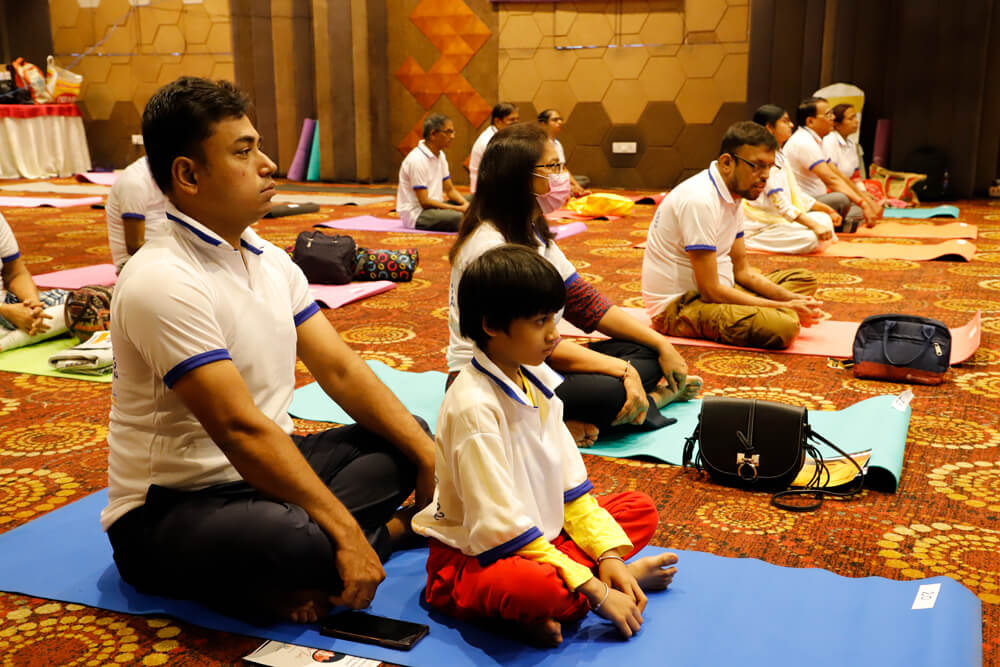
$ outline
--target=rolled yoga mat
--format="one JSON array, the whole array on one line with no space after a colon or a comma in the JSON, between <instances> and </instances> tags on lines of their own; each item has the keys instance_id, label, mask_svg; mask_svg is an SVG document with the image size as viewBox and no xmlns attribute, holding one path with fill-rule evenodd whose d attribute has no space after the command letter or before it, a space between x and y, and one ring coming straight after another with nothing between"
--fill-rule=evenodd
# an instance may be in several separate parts
<instances>
[{"instance_id":1,"label":"rolled yoga mat","mask_svg":"<svg viewBox=\"0 0 1000 667\"><path fill-rule=\"evenodd\" d=\"M307 181L320 181L320 128L317 122L313 129L313 136L309 156L306 177Z\"/></svg>"},{"instance_id":2,"label":"rolled yoga mat","mask_svg":"<svg viewBox=\"0 0 1000 667\"><path fill-rule=\"evenodd\" d=\"M297 148L287 175L289 180L296 181L301 181L305 180L307 166L311 152L312 142L316 124L316 120L307 118L303 120L303 124Z\"/></svg>"},{"instance_id":3,"label":"rolled yoga mat","mask_svg":"<svg viewBox=\"0 0 1000 667\"><path fill-rule=\"evenodd\" d=\"M97 520L107 502L106 491L100 491L0 535L0 590L130 614L168 616L210 629L336 651L397 664L421 665L525 667L575 665L647 665L773 667L780 664L825 667L903 665L977 665L982 663L982 612L980 599L958 582L945 576L897 582L879 577L847 578L819 568L787 568L750 558L728 558L695 551L668 550L678 555L678 572L668 591L649 594L642 628L632 639L623 641L615 628L594 614L563 627L563 644L553 649L538 649L496 633L496 623L477 625L448 617L420 603L426 579L426 548L397 552L385 564L386 575L369 610L373 614L426 624L431 630L411 651L399 651L322 636L315 624L250 625L191 602L143 595L121 580L112 558L111 547ZM918 608L928 586L940 586L931 608ZM648 546L639 556L655 555L667 550Z\"/></svg>"},{"instance_id":4,"label":"rolled yoga mat","mask_svg":"<svg viewBox=\"0 0 1000 667\"><path fill-rule=\"evenodd\" d=\"M48 360L50 356L79 344L77 339L65 336L0 353L0 371L65 378L75 380L81 380L93 382L108 383L112 382L112 374L100 375L88 375L77 373L68 373L56 370L49 365Z\"/></svg>"}]
</instances>

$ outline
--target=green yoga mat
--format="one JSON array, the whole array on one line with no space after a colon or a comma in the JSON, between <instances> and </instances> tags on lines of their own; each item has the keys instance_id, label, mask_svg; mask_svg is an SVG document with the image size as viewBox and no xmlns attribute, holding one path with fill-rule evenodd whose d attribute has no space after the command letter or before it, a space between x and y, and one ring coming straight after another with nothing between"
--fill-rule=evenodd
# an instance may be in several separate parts
<instances>
[{"instance_id":1,"label":"green yoga mat","mask_svg":"<svg viewBox=\"0 0 1000 667\"><path fill-rule=\"evenodd\" d=\"M112 379L112 373L98 376L61 372L49 366L48 359L51 355L77 345L78 341L74 338L63 337L45 341L24 347L0 353L0 371L40 375L70 379L106 383L110 383Z\"/></svg>"},{"instance_id":2,"label":"green yoga mat","mask_svg":"<svg viewBox=\"0 0 1000 667\"><path fill-rule=\"evenodd\" d=\"M938 217L951 218L957 218L961 212L958 207L951 205L941 205L936 207L926 208L884 208L883 213L883 218L922 219L926 219Z\"/></svg>"},{"instance_id":3,"label":"green yoga mat","mask_svg":"<svg viewBox=\"0 0 1000 667\"><path fill-rule=\"evenodd\" d=\"M893 407L896 396L887 395L870 398L838 411L809 411L809 423L819 433L849 453L872 449L867 483L874 488L895 491L900 479L911 410L908 405L902 411ZM669 405L660 412L665 416L677 419L676 423L658 430L624 434L602 434L596 447L582 449L583 453L612 457L647 456L670 464L681 465L684 441L695 430L702 401L694 401ZM439 407L443 399L446 375L439 372L412 373L396 370L378 361L368 361L369 365L375 373L400 399L410 412L425 419L434 431ZM315 382L296 389L289 413L297 418L338 423L354 423L353 419L328 397ZM821 444L818 449L825 455L835 456L835 451Z\"/></svg>"},{"instance_id":4,"label":"green yoga mat","mask_svg":"<svg viewBox=\"0 0 1000 667\"><path fill-rule=\"evenodd\" d=\"M320 181L320 130L318 122L315 127L312 145L308 163L306 181Z\"/></svg>"}]
</instances>

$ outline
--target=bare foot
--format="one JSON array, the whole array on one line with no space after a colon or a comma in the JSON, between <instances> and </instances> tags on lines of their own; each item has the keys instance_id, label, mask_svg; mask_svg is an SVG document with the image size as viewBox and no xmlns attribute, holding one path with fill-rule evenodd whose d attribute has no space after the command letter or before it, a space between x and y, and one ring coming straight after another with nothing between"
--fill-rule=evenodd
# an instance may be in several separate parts
<instances>
[{"instance_id":1,"label":"bare foot","mask_svg":"<svg viewBox=\"0 0 1000 667\"><path fill-rule=\"evenodd\" d=\"M628 567L643 591L659 591L664 590L668 587L677 571L677 567L671 567L679 560L675 554L665 553L656 556L645 557L628 564Z\"/></svg>"},{"instance_id":2,"label":"bare foot","mask_svg":"<svg viewBox=\"0 0 1000 667\"><path fill-rule=\"evenodd\" d=\"M649 394L654 400L659 409L673 402L684 402L694 399L703 386L703 381L701 377L688 375L685 382L677 392L671 392L665 383Z\"/></svg>"},{"instance_id":3,"label":"bare foot","mask_svg":"<svg viewBox=\"0 0 1000 667\"><path fill-rule=\"evenodd\" d=\"M542 621L519 626L522 634L527 643L541 647L546 648L556 647L562 643L561 624L555 620L551 618Z\"/></svg>"},{"instance_id":4,"label":"bare foot","mask_svg":"<svg viewBox=\"0 0 1000 667\"><path fill-rule=\"evenodd\" d=\"M598 428L594 425L578 421L568 420L565 423L578 447L591 447L596 441L599 434Z\"/></svg>"},{"instance_id":5,"label":"bare foot","mask_svg":"<svg viewBox=\"0 0 1000 667\"><path fill-rule=\"evenodd\" d=\"M328 594L318 590L304 590L275 596L272 603L273 610L280 618L298 623L314 623L329 613L331 607L328 601Z\"/></svg>"},{"instance_id":6,"label":"bare foot","mask_svg":"<svg viewBox=\"0 0 1000 667\"><path fill-rule=\"evenodd\" d=\"M405 547L415 536L412 530L411 520L417 512L416 505L412 504L399 508L386 524L393 550Z\"/></svg>"}]
</instances>

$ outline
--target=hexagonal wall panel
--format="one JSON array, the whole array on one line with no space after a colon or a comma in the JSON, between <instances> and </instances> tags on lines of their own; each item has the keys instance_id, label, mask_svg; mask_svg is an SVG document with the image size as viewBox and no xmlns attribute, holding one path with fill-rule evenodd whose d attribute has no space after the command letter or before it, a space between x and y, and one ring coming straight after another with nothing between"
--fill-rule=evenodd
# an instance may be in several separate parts
<instances>
[{"instance_id":1,"label":"hexagonal wall panel","mask_svg":"<svg viewBox=\"0 0 1000 667\"><path fill-rule=\"evenodd\" d=\"M190 7L184 14L181 19L181 26L184 34L188 42L194 44L202 44L206 42L210 31L212 27L212 19L205 13L202 8L195 9Z\"/></svg>"},{"instance_id":2,"label":"hexagonal wall panel","mask_svg":"<svg viewBox=\"0 0 1000 667\"><path fill-rule=\"evenodd\" d=\"M691 123L711 123L723 101L712 79L688 79L685 83L677 97L676 104L686 122Z\"/></svg>"},{"instance_id":3,"label":"hexagonal wall panel","mask_svg":"<svg viewBox=\"0 0 1000 667\"><path fill-rule=\"evenodd\" d=\"M715 30L718 40L722 42L745 42L748 40L749 14L749 8L745 6L741 7L729 7Z\"/></svg>"},{"instance_id":4,"label":"hexagonal wall panel","mask_svg":"<svg viewBox=\"0 0 1000 667\"><path fill-rule=\"evenodd\" d=\"M610 167L615 168L632 168L636 166L644 154L646 148L646 144L637 125L617 125L612 127L606 135L602 144L602 149ZM634 142L636 146L636 153L614 153L614 142Z\"/></svg>"},{"instance_id":5,"label":"hexagonal wall panel","mask_svg":"<svg viewBox=\"0 0 1000 667\"><path fill-rule=\"evenodd\" d=\"M539 109L555 108L563 110L568 109L573 109L577 102L576 96L568 82L564 81L544 81L534 96L533 101L534 106Z\"/></svg>"},{"instance_id":6,"label":"hexagonal wall panel","mask_svg":"<svg viewBox=\"0 0 1000 667\"><path fill-rule=\"evenodd\" d=\"M180 52L186 51L186 41L183 34L178 26L174 25L162 25L157 28L156 36L153 41L153 46L159 53Z\"/></svg>"},{"instance_id":7,"label":"hexagonal wall panel","mask_svg":"<svg viewBox=\"0 0 1000 667\"><path fill-rule=\"evenodd\" d=\"M649 56L648 50L644 47L620 47L607 49L604 58L614 79L634 79L638 78Z\"/></svg>"},{"instance_id":8,"label":"hexagonal wall panel","mask_svg":"<svg viewBox=\"0 0 1000 667\"><path fill-rule=\"evenodd\" d=\"M648 102L637 123L640 131L650 146L669 146L673 145L684 126L684 121L674 102Z\"/></svg>"},{"instance_id":9,"label":"hexagonal wall panel","mask_svg":"<svg viewBox=\"0 0 1000 667\"><path fill-rule=\"evenodd\" d=\"M675 186L682 171L682 159L679 151L673 148L659 147L648 147L638 163L636 170L643 178L644 186L659 189L671 188Z\"/></svg>"},{"instance_id":10,"label":"hexagonal wall panel","mask_svg":"<svg viewBox=\"0 0 1000 667\"><path fill-rule=\"evenodd\" d=\"M727 0L697 0L693 2L687 2L685 7L686 11L685 18L687 31L705 31L714 30L722 18L727 8Z\"/></svg>"},{"instance_id":11,"label":"hexagonal wall panel","mask_svg":"<svg viewBox=\"0 0 1000 667\"><path fill-rule=\"evenodd\" d=\"M603 59L579 59L570 74L569 82L578 100L589 102L601 100L611 82L612 77L608 67Z\"/></svg>"},{"instance_id":12,"label":"hexagonal wall panel","mask_svg":"<svg viewBox=\"0 0 1000 667\"><path fill-rule=\"evenodd\" d=\"M607 187L611 180L611 169L601 147L595 146L579 145L568 158L569 163L572 173L588 176L591 180L592 187Z\"/></svg>"},{"instance_id":13,"label":"hexagonal wall panel","mask_svg":"<svg viewBox=\"0 0 1000 667\"><path fill-rule=\"evenodd\" d=\"M614 124L636 123L647 103L645 90L640 81L624 79L611 82L603 100L603 104Z\"/></svg>"},{"instance_id":14,"label":"hexagonal wall panel","mask_svg":"<svg viewBox=\"0 0 1000 667\"><path fill-rule=\"evenodd\" d=\"M682 44L684 40L684 14L677 12L652 13L646 19L639 33L642 43L649 44Z\"/></svg>"},{"instance_id":15,"label":"hexagonal wall panel","mask_svg":"<svg viewBox=\"0 0 1000 667\"><path fill-rule=\"evenodd\" d=\"M52 28L69 27L74 27L77 23L78 16L80 12L80 6L76 0L50 0L49 7L49 12Z\"/></svg>"},{"instance_id":16,"label":"hexagonal wall panel","mask_svg":"<svg viewBox=\"0 0 1000 667\"><path fill-rule=\"evenodd\" d=\"M724 101L741 101L746 99L748 75L748 54L728 54L713 77L717 91Z\"/></svg>"},{"instance_id":17,"label":"hexagonal wall panel","mask_svg":"<svg viewBox=\"0 0 1000 667\"><path fill-rule=\"evenodd\" d=\"M540 83L538 73L533 60L510 60L499 78L499 96L504 99L533 99Z\"/></svg>"},{"instance_id":18,"label":"hexagonal wall panel","mask_svg":"<svg viewBox=\"0 0 1000 667\"><path fill-rule=\"evenodd\" d=\"M545 80L566 80L576 61L574 53L570 51L543 48L536 51L534 55L534 62L541 78Z\"/></svg>"},{"instance_id":19,"label":"hexagonal wall panel","mask_svg":"<svg viewBox=\"0 0 1000 667\"><path fill-rule=\"evenodd\" d=\"M564 38L560 38L557 43L563 45L583 45L588 46L592 45L601 46L611 43L614 32L610 16L604 13L588 12L579 12Z\"/></svg>"},{"instance_id":20,"label":"hexagonal wall panel","mask_svg":"<svg viewBox=\"0 0 1000 667\"><path fill-rule=\"evenodd\" d=\"M682 131L674 147L678 150L681 156L681 165L687 169L704 169L717 157L723 133L711 125L705 124L688 124Z\"/></svg>"},{"instance_id":21,"label":"hexagonal wall panel","mask_svg":"<svg viewBox=\"0 0 1000 667\"><path fill-rule=\"evenodd\" d=\"M523 16L510 16L499 34L499 49L532 49L538 47L543 37L531 15Z\"/></svg>"},{"instance_id":22,"label":"hexagonal wall panel","mask_svg":"<svg viewBox=\"0 0 1000 667\"><path fill-rule=\"evenodd\" d=\"M678 59L673 57L655 56L649 58L639 78L642 84L647 98L652 101L665 101L674 100L681 89L685 80L685 75Z\"/></svg>"},{"instance_id":23,"label":"hexagonal wall panel","mask_svg":"<svg viewBox=\"0 0 1000 667\"><path fill-rule=\"evenodd\" d=\"M704 78L711 77L717 70L726 54L725 48L718 44L699 44L695 45L685 45L680 48L677 57L687 76L695 78Z\"/></svg>"},{"instance_id":24,"label":"hexagonal wall panel","mask_svg":"<svg viewBox=\"0 0 1000 667\"><path fill-rule=\"evenodd\" d=\"M727 102L721 106L712 124L721 140L726 130L734 123L741 121L752 119L753 110L747 108L746 102Z\"/></svg>"},{"instance_id":25,"label":"hexagonal wall panel","mask_svg":"<svg viewBox=\"0 0 1000 667\"><path fill-rule=\"evenodd\" d=\"M566 119L563 134L571 133L577 144L597 146L601 144L606 133L611 125L611 121L604 107L599 103L578 103ZM562 111L565 117L565 110Z\"/></svg>"}]
</instances>

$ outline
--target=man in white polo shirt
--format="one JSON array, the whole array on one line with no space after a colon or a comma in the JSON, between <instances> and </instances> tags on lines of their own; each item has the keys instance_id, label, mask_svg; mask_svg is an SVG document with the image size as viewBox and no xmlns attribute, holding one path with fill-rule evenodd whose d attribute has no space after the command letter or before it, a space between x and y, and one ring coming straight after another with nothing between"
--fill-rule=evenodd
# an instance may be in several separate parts
<instances>
[{"instance_id":1,"label":"man in white polo shirt","mask_svg":"<svg viewBox=\"0 0 1000 667\"><path fill-rule=\"evenodd\" d=\"M428 114L424 122L423 139L405 158L399 170L396 210L406 227L435 231L457 231L463 213L468 207L468 203L454 186L444 150L453 140L455 133L453 122L446 116L437 112Z\"/></svg>"},{"instance_id":2,"label":"man in white polo shirt","mask_svg":"<svg viewBox=\"0 0 1000 667\"><path fill-rule=\"evenodd\" d=\"M105 206L109 245L115 267L120 272L127 261L135 254L145 241L165 233L167 222L165 215L166 198L153 179L146 157L142 157L131 164L122 172L112 187Z\"/></svg>"},{"instance_id":3,"label":"man in white polo shirt","mask_svg":"<svg viewBox=\"0 0 1000 667\"><path fill-rule=\"evenodd\" d=\"M510 102L500 102L493 107L491 115L491 123L479 136L474 143L469 157L470 191L475 194L480 162L488 144L497 131L520 121L518 108Z\"/></svg>"},{"instance_id":4,"label":"man in white polo shirt","mask_svg":"<svg viewBox=\"0 0 1000 667\"><path fill-rule=\"evenodd\" d=\"M802 101L797 110L797 120L798 128L788 140L782 149L788 166L792 170L802 191L819 201L835 209L843 218L842 224L836 231L852 233L863 219L866 226L873 226L881 215L881 207L865 193L861 193L850 181L842 176L826 154L823 145L823 138L833 130L833 113L827 100L823 98L811 97Z\"/></svg>"},{"instance_id":5,"label":"man in white polo shirt","mask_svg":"<svg viewBox=\"0 0 1000 667\"><path fill-rule=\"evenodd\" d=\"M100 516L122 578L143 592L198 600L231 613L265 620L278 616L301 622L316 620L332 603L367 608L385 574L381 563L407 529L414 509L396 510L415 487L418 508L433 497L433 442L393 395L341 339L311 297L305 277L282 250L261 239L249 226L270 210L275 165L260 149L260 138L246 114L249 100L231 84L186 76L160 89L147 104L143 118L143 134L153 177L167 196L168 233L145 244L121 272L112 306L112 334L115 362L109 430L109 503ZM358 424L295 437L289 412L298 355L320 385Z\"/></svg>"},{"instance_id":6,"label":"man in white polo shirt","mask_svg":"<svg viewBox=\"0 0 1000 667\"><path fill-rule=\"evenodd\" d=\"M738 346L781 349L790 345L802 326L811 326L821 317L820 303L810 295L816 290L816 279L808 270L796 269L777 271L765 277L746 261L741 199L755 200L764 189L778 146L773 134L759 124L747 120L730 126L723 139L718 159L706 169L680 184L660 203L650 227L642 267L642 294L654 329L672 336L707 339Z\"/></svg>"}]
</instances>

